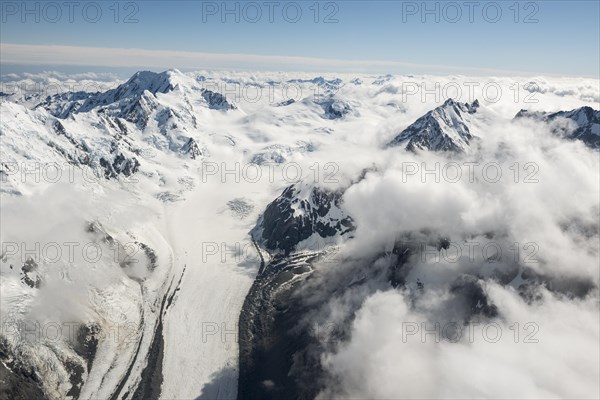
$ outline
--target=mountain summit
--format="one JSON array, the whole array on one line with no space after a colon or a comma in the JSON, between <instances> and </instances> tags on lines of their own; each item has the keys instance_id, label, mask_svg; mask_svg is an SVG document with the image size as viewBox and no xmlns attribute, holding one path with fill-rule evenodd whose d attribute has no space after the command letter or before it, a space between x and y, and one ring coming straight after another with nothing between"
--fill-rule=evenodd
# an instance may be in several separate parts
<instances>
[{"instance_id":1,"label":"mountain summit","mask_svg":"<svg viewBox=\"0 0 600 400\"><path fill-rule=\"evenodd\" d=\"M534 112L522 109L515 117L515 120L524 118L528 118L545 122L551 124L552 132L568 139L575 140L580 140L590 147L596 149L600 149L600 111L595 110L588 106L578 108L568 111L561 111L552 113L546 112Z\"/></svg>"},{"instance_id":2,"label":"mountain summit","mask_svg":"<svg viewBox=\"0 0 600 400\"><path fill-rule=\"evenodd\" d=\"M471 115L476 113L480 103L476 100L472 103L459 103L450 98L441 105L430 111L418 119L394 138L386 147L392 147L404 145L407 150L412 151L422 150L443 151L464 152L468 150L471 140L475 137L471 132L470 126L471 122Z\"/></svg>"}]
</instances>

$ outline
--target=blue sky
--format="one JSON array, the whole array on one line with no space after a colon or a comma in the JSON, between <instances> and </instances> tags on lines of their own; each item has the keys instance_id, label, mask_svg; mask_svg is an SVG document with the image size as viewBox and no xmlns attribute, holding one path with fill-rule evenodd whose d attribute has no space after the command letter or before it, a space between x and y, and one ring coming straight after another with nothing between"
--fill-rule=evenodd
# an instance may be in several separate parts
<instances>
[{"instance_id":1,"label":"blue sky","mask_svg":"<svg viewBox=\"0 0 600 400\"><path fill-rule=\"evenodd\" d=\"M379 72L426 73L459 73L522 72L532 74L574 75L598 77L600 73L600 1L458 1L454 2L358 1L273 1L269 3L263 0L254 2L190 1L81 2L71 10L61 2L2 2L1 18L2 70L65 64L87 70L104 67L197 68L304 69L327 70L344 69ZM109 51L97 52L93 48L153 50L156 57L150 60L147 53ZM229 54L253 55L262 57L223 57ZM219 54L208 58L207 53Z\"/></svg>"}]
</instances>

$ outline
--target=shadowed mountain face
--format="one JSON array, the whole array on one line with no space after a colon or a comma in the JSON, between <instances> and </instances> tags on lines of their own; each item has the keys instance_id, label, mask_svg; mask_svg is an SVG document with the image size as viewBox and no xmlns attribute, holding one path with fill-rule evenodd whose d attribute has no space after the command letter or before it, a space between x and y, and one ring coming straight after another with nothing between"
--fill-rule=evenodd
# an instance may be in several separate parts
<instances>
[{"instance_id":1,"label":"shadowed mountain face","mask_svg":"<svg viewBox=\"0 0 600 400\"><path fill-rule=\"evenodd\" d=\"M561 111L552 113L544 112L531 112L526 110L522 110L514 117L517 119L529 118L547 123L551 126L552 132L560 136L570 140L580 140L592 149L600 150L600 111L595 110L590 107L582 107L569 111Z\"/></svg>"},{"instance_id":2,"label":"shadowed mountain face","mask_svg":"<svg viewBox=\"0 0 600 400\"><path fill-rule=\"evenodd\" d=\"M237 108L237 107L229 102L225 96L219 93L204 89L202 92L202 96L206 101L211 109L222 110L233 110Z\"/></svg>"},{"instance_id":3,"label":"shadowed mountain face","mask_svg":"<svg viewBox=\"0 0 600 400\"><path fill-rule=\"evenodd\" d=\"M415 307L434 293L437 298L434 314L436 323L454 324L465 331L471 325L494 323L504 318L502 305L496 304L489 293L489 285L498 285L517 292L526 302L535 303L541 287L559 296L582 299L598 288L589 282L540 274L512 259L498 264L492 260L481 259L458 269L449 265L443 280L427 281L427 271L423 265L423 254L443 254L460 240L429 230L406 232L398 228L398 237L391 251L345 259L324 251L297 251L296 246L306 235L299 235L297 228L309 229L312 225L303 219L295 218L298 193L292 185L268 206L257 227L263 228L260 251L266 254L257 277L245 300L239 320L240 366L238 399L313 399L336 381L323 363L324 357L337 351L352 340L353 324L366 299L380 292L403 293ZM328 201L316 202L325 208L339 205L338 196L317 197ZM491 232L484 234L488 239L502 241L502 236ZM451 341L456 331L447 330L442 338ZM348 236L342 236L342 242L356 240ZM332 303L341 307L332 311ZM314 209L305 205L302 210Z\"/></svg>"},{"instance_id":4,"label":"shadowed mountain face","mask_svg":"<svg viewBox=\"0 0 600 400\"><path fill-rule=\"evenodd\" d=\"M397 135L392 141L388 143L387 147L405 146L406 150L413 151L421 150L463 152L468 151L471 141L476 137L472 134L471 120L479 107L479 103L476 99L472 104L456 102L449 98L444 104L427 113Z\"/></svg>"},{"instance_id":5,"label":"shadowed mountain face","mask_svg":"<svg viewBox=\"0 0 600 400\"><path fill-rule=\"evenodd\" d=\"M307 306L297 292L311 276L314 262L327 258L332 244L348 237L354 229L353 220L342 207L342 191L332 192L312 185L298 184L287 187L280 196L268 205L263 215L251 233L256 242L268 256L267 262L263 261L257 277L245 300L239 322L240 346L240 373L238 391L238 399L294 399L315 398L319 389L317 383L322 377L318 359L320 344L312 330L303 328L297 330L298 319L308 313Z\"/></svg>"},{"instance_id":6,"label":"shadowed mountain face","mask_svg":"<svg viewBox=\"0 0 600 400\"><path fill-rule=\"evenodd\" d=\"M321 370L318 359L304 359L307 350L318 344L310 331L297 329L298 318L302 318L308 311L302 301L296 295L308 277L311 269L310 261L315 255L300 255L285 257L277 257L270 262L256 279L245 300L239 322L240 369L238 384L238 399L291 399L314 398L319 389L316 383L321 377Z\"/></svg>"},{"instance_id":7,"label":"shadowed mountain face","mask_svg":"<svg viewBox=\"0 0 600 400\"><path fill-rule=\"evenodd\" d=\"M41 379L32 366L28 364L28 360L20 358L10 354L8 350L5 338L0 338L0 398L4 399L25 400L44 400L47 398L43 392Z\"/></svg>"},{"instance_id":8,"label":"shadowed mountain face","mask_svg":"<svg viewBox=\"0 0 600 400\"><path fill-rule=\"evenodd\" d=\"M415 255L417 250L399 241L391 252L353 261L338 272L334 272L343 261L324 253L295 253L275 256L261 270L245 300L239 323L240 353L240 370L238 390L238 399L314 399L333 379L322 366L322 357L349 339L352 324L363 300L376 292L390 290L409 291L416 302L426 288L418 281L411 281L408 277L415 265ZM490 319L498 316L498 310L488 297L483 280L475 275L460 275L448 285L449 297L446 304L449 316L466 323L473 319ZM357 299L346 305L347 310L334 322L326 317L326 305L331 301L342 301L352 293L361 293ZM437 235L428 235L420 237L431 242L432 247L442 249L446 242Z\"/></svg>"},{"instance_id":9,"label":"shadowed mountain face","mask_svg":"<svg viewBox=\"0 0 600 400\"><path fill-rule=\"evenodd\" d=\"M313 237L316 245L328 238L342 237L354 229L352 220L341 207L342 192L333 192L306 185L301 184L289 186L280 196L268 205L261 219L253 231L253 236L257 242L264 244L264 247L270 251L281 251L288 254L304 241Z\"/></svg>"}]
</instances>

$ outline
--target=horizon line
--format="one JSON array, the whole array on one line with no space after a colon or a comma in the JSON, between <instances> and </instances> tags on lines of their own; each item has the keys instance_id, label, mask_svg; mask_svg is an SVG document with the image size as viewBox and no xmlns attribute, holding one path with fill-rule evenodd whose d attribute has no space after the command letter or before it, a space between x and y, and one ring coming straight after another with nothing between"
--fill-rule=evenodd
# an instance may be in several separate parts
<instances>
[{"instance_id":1,"label":"horizon line","mask_svg":"<svg viewBox=\"0 0 600 400\"><path fill-rule=\"evenodd\" d=\"M318 68L323 72L358 73L392 73L434 75L442 73L457 73L461 75L475 74L480 75L499 74L505 76L539 76L585 78L600 79L598 76L576 75L486 68L423 64L399 61L363 60L347 60L300 56L261 55L253 54L196 52L173 50L152 50L136 48L89 47L78 46L0 43L1 64L14 65L123 68L200 69L221 69L268 71L281 71L283 66L287 72L308 72L307 68L313 71ZM170 60L170 64L163 61ZM405 69L400 73L398 69ZM415 72L416 68L421 72Z\"/></svg>"}]
</instances>

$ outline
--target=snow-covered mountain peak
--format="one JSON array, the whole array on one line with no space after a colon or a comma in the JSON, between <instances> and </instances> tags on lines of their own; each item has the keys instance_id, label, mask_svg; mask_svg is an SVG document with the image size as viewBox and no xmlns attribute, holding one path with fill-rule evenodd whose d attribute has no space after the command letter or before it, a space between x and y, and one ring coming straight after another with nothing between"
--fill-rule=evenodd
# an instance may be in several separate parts
<instances>
[{"instance_id":1,"label":"snow-covered mountain peak","mask_svg":"<svg viewBox=\"0 0 600 400\"><path fill-rule=\"evenodd\" d=\"M196 81L177 70L169 70L158 73L149 71L138 71L127 81L116 88L90 97L77 112L85 112L100 106L117 103L122 101L133 102L138 100L144 96L148 98L160 94L164 94L176 91L188 91L194 87Z\"/></svg>"},{"instance_id":2,"label":"snow-covered mountain peak","mask_svg":"<svg viewBox=\"0 0 600 400\"><path fill-rule=\"evenodd\" d=\"M270 251L282 251L286 253L293 251L308 249L314 250L321 249L345 236L354 230L354 225L352 219L342 205L342 191L331 191L306 182L300 182L286 188L277 199L268 205L263 215L252 232L253 239Z\"/></svg>"},{"instance_id":3,"label":"snow-covered mountain peak","mask_svg":"<svg viewBox=\"0 0 600 400\"><path fill-rule=\"evenodd\" d=\"M138 71L126 82L119 86L129 89L129 95L128 97L138 95L140 91L147 91L154 95L159 93L182 92L187 93L195 91L200 92L204 91L198 84L196 79L183 73L177 69L171 69L158 73L150 71Z\"/></svg>"},{"instance_id":4,"label":"snow-covered mountain peak","mask_svg":"<svg viewBox=\"0 0 600 400\"><path fill-rule=\"evenodd\" d=\"M2 129L9 151L8 162L19 163L29 159L37 159L60 163L67 162L74 166L91 169L96 175L107 179L129 177L141 171L142 175L151 177L169 169L168 165L180 165L206 154L200 123L218 112L213 110L232 110L237 108L219 93L204 89L192 78L175 69L158 73L147 71L140 71L114 89L96 93L70 92L49 96L40 103L29 107L8 100L2 107ZM28 185L11 176L11 186L3 188L5 192L18 194L27 192ZM21 140L22 130L27 130L28 141Z\"/></svg>"},{"instance_id":5,"label":"snow-covered mountain peak","mask_svg":"<svg viewBox=\"0 0 600 400\"><path fill-rule=\"evenodd\" d=\"M197 80L184 74L176 69L172 69L160 73L156 73L148 71L141 71L136 73L125 83L119 86L118 90L124 91L125 95L114 99L119 100L124 97L131 98L138 98L145 94L150 95L165 94L173 92L177 92L175 97L182 98L190 97L193 98L202 98L207 104L208 108L222 110L233 110L237 108L235 105L228 101L226 97L220 93L209 90L199 85Z\"/></svg>"},{"instance_id":6,"label":"snow-covered mountain peak","mask_svg":"<svg viewBox=\"0 0 600 400\"><path fill-rule=\"evenodd\" d=\"M540 111L530 111L523 109L518 112L514 119L517 120L525 118L541 121L550 124L553 133L565 138L575 140L580 140L590 147L596 149L600 149L600 111L594 109L588 106L578 108L568 111L560 111L551 113Z\"/></svg>"},{"instance_id":7,"label":"snow-covered mountain peak","mask_svg":"<svg viewBox=\"0 0 600 400\"><path fill-rule=\"evenodd\" d=\"M471 132L471 116L476 113L479 107L478 99L471 103L461 103L449 98L444 103L425 114L395 137L386 147L392 147L404 145L407 150L412 151L423 150L444 151L465 152L469 150L471 140L475 137Z\"/></svg>"},{"instance_id":8,"label":"snow-covered mountain peak","mask_svg":"<svg viewBox=\"0 0 600 400\"><path fill-rule=\"evenodd\" d=\"M476 112L480 105L478 100L476 99L471 103L462 103L458 102L451 98L448 98L443 104L442 106L436 108L436 110L441 109L445 109L447 110L449 106L455 109L455 110L459 110L465 112L471 113L471 114Z\"/></svg>"},{"instance_id":9,"label":"snow-covered mountain peak","mask_svg":"<svg viewBox=\"0 0 600 400\"><path fill-rule=\"evenodd\" d=\"M129 79L115 88L102 92L89 93L85 92L69 92L47 97L35 107L45 109L54 116L63 119L79 113L86 113L92 111L103 112L104 109L113 109L118 111L116 116L128 119L132 111L137 115L139 110L144 110L150 112L161 104L161 98L165 97L164 107L189 108L189 101L196 100L210 109L231 110L238 108L219 93L202 88L194 78L186 75L175 69L158 73L149 71L138 71ZM148 108L152 103L156 106Z\"/></svg>"},{"instance_id":10,"label":"snow-covered mountain peak","mask_svg":"<svg viewBox=\"0 0 600 400\"><path fill-rule=\"evenodd\" d=\"M184 76L178 71L174 70L170 70L159 73L148 71L138 71L126 82L118 87L115 91L115 100L125 97L129 97L142 94L146 90L153 94L160 93L165 93L174 89L178 83L180 76Z\"/></svg>"}]
</instances>

